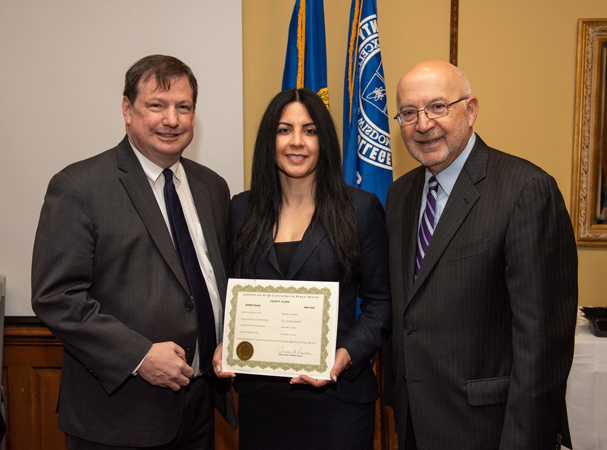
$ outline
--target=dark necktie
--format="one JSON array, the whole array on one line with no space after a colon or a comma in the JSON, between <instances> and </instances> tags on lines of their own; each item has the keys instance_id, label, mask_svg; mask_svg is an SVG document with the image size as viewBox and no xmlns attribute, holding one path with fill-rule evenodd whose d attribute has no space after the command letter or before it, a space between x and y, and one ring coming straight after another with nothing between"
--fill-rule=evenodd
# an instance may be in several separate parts
<instances>
[{"instance_id":1,"label":"dark necktie","mask_svg":"<svg viewBox=\"0 0 607 450\"><path fill-rule=\"evenodd\" d=\"M206 283L200 267L196 253L177 192L173 180L173 173L170 169L166 169L162 172L165 178L164 196L171 230L176 250L187 278L194 303L197 316L197 336L201 370L209 376L213 376L212 359L216 346L215 323L212 305Z\"/></svg>"},{"instance_id":2,"label":"dark necktie","mask_svg":"<svg viewBox=\"0 0 607 450\"><path fill-rule=\"evenodd\" d=\"M434 225L435 215L438 184L437 180L435 176L431 176L428 182L428 188L426 205L419 228L417 243L417 250L415 275L417 275L434 231Z\"/></svg>"}]
</instances>

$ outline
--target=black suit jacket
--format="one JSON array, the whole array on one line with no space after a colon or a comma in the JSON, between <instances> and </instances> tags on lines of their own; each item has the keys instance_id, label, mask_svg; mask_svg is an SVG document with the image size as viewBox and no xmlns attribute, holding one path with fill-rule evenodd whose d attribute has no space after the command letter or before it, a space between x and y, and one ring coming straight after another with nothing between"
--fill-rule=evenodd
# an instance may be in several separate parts
<instances>
[{"instance_id":1,"label":"black suit jacket","mask_svg":"<svg viewBox=\"0 0 607 450\"><path fill-rule=\"evenodd\" d=\"M338 326L336 347L348 350L352 360L352 367L344 372L336 383L331 383L319 390L326 394L351 402L372 402L378 398L378 387L372 368L369 362L381 344L383 335L387 332L390 326L391 309L389 288L388 259L388 241L385 227L383 207L375 195L353 188L348 189L356 210L358 242L351 245L359 245L361 250L361 284L351 283L340 287ZM339 281L339 265L331 244L322 224L308 227L293 257L287 275L281 272L271 238L263 243L261 252L253 256L253 271L256 279L275 279L329 281ZM266 387L271 381L270 377L239 375L235 378L234 387L240 396L250 394ZM233 197L230 212L230 235L235 236L247 206L249 191ZM361 299L361 315L355 320L357 293ZM261 260L261 255L268 249L267 257ZM242 273L245 278L246 268L243 262Z\"/></svg>"},{"instance_id":2,"label":"black suit jacket","mask_svg":"<svg viewBox=\"0 0 607 450\"><path fill-rule=\"evenodd\" d=\"M414 273L417 230L425 168L419 167L399 178L389 189L386 204L387 227L390 238L390 265L393 306L393 331L389 351L391 370L387 371L388 401L393 402L400 448L404 448L408 410L419 450L446 448L465 449L553 450L561 435L568 435L565 408L566 383L573 355L577 300L577 254L571 223L555 180L541 169L526 161L490 148L477 136L476 143L458 178L437 226L416 279Z\"/></svg>"},{"instance_id":3,"label":"black suit jacket","mask_svg":"<svg viewBox=\"0 0 607 450\"><path fill-rule=\"evenodd\" d=\"M168 442L178 433L185 393L153 386L131 373L142 360L154 342L173 341L185 350L188 364L192 364L196 343L196 312L186 306L190 301L189 287L159 207L141 166L126 137L118 146L92 158L70 165L52 178L43 204L34 247L32 274L32 304L35 312L64 346L59 405L59 428L68 434L105 445L126 446L153 446ZM227 238L229 191L225 181L209 169L186 159L182 159L209 253L221 298L225 302L228 249ZM229 385L216 382L216 405L234 427L235 420Z\"/></svg>"}]
</instances>

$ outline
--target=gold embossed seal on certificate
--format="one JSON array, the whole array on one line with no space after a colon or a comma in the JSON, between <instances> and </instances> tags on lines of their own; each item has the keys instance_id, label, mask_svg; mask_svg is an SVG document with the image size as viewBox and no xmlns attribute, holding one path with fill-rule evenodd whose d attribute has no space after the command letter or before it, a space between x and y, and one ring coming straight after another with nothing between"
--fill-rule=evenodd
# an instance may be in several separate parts
<instances>
[{"instance_id":1,"label":"gold embossed seal on certificate","mask_svg":"<svg viewBox=\"0 0 607 450\"><path fill-rule=\"evenodd\" d=\"M310 282L306 281L230 279L228 283L224 324L222 364L224 370L238 373L290 377L305 374L317 379L330 379L330 371L334 363L336 342L339 295L339 282Z\"/></svg>"},{"instance_id":2,"label":"gold embossed seal on certificate","mask_svg":"<svg viewBox=\"0 0 607 450\"><path fill-rule=\"evenodd\" d=\"M254 350L252 345L251 343L246 341L241 341L238 345L236 349L236 353L238 358L241 360L246 361L250 359L253 355Z\"/></svg>"}]
</instances>

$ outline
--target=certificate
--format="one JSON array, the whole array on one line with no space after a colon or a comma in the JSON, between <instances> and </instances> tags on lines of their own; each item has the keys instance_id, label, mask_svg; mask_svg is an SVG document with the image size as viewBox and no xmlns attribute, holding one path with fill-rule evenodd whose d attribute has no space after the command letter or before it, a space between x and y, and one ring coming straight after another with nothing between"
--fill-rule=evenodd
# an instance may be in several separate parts
<instances>
[{"instance_id":1,"label":"certificate","mask_svg":"<svg viewBox=\"0 0 607 450\"><path fill-rule=\"evenodd\" d=\"M222 365L225 371L253 374L292 377L304 374L317 379L329 380L335 357L339 294L339 283L278 280L229 279L224 322Z\"/></svg>"}]
</instances>

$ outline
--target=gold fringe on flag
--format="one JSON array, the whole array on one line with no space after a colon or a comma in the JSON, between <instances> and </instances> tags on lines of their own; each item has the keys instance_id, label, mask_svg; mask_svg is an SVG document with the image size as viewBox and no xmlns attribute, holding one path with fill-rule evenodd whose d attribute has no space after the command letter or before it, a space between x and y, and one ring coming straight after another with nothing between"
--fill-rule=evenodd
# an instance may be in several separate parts
<instances>
[{"instance_id":1,"label":"gold fringe on flag","mask_svg":"<svg viewBox=\"0 0 607 450\"><path fill-rule=\"evenodd\" d=\"M306 0L300 0L300 8L298 16L298 44L297 42L298 50L298 65L297 88L300 89L304 87L304 79L305 57L305 39L306 17Z\"/></svg>"},{"instance_id":2,"label":"gold fringe on flag","mask_svg":"<svg viewBox=\"0 0 607 450\"><path fill-rule=\"evenodd\" d=\"M348 56L348 78L350 110L349 113L349 120L351 123L352 113L352 103L354 83L354 77L356 68L354 58L357 51L358 45L359 31L360 19L362 8L362 2L365 0L356 0L353 20L352 24Z\"/></svg>"}]
</instances>

